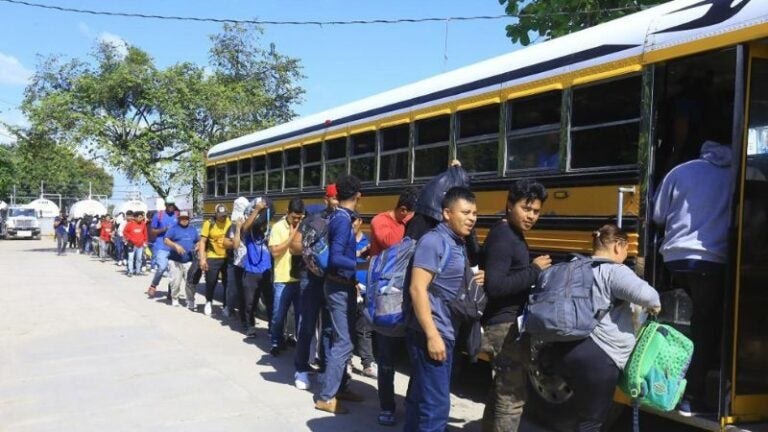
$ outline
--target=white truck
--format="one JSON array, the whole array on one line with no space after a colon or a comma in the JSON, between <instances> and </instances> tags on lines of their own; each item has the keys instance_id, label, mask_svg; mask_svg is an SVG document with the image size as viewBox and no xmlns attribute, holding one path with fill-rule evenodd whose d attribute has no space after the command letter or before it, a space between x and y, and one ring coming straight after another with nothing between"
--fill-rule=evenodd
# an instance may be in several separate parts
<instances>
[{"instance_id":1,"label":"white truck","mask_svg":"<svg viewBox=\"0 0 768 432\"><path fill-rule=\"evenodd\" d=\"M17 238L40 239L41 235L40 221L35 209L21 206L10 206L0 211L0 238L5 239Z\"/></svg>"}]
</instances>

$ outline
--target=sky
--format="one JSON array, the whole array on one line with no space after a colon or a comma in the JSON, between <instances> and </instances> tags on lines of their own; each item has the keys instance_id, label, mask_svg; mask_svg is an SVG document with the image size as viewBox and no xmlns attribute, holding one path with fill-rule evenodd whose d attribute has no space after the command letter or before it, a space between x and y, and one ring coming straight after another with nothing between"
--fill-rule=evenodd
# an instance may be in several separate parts
<instances>
[{"instance_id":1,"label":"sky","mask_svg":"<svg viewBox=\"0 0 768 432\"><path fill-rule=\"evenodd\" d=\"M513 18L494 20L385 25L315 26L265 26L262 41L265 47L273 42L280 53L300 59L305 78L300 84L306 91L304 102L294 108L299 115L308 115L441 73L513 51L518 48L505 35L504 28ZM68 13L0 2L0 120L13 124L25 125L24 116L17 108L22 99L25 86L41 58L54 54L69 58L87 58L98 39L137 46L150 54L160 68L184 61L205 65L208 61L209 35L219 32L222 25L211 23L165 21ZM366 0L211 0L134 0L129 2L112 0L30 0L39 3L73 8L135 13L240 19L315 21L495 15L503 15L504 10L497 0L390 0L385 2ZM146 197L153 195L147 185L134 185L118 173L115 177L114 199L123 200L128 191L138 187ZM6 131L0 129L0 142L7 141Z\"/></svg>"}]
</instances>

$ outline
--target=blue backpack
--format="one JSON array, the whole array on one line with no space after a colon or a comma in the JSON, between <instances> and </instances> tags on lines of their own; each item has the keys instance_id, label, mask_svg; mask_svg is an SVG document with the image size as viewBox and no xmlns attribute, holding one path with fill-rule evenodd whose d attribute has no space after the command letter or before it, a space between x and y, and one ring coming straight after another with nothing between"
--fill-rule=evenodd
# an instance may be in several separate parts
<instances>
[{"instance_id":1,"label":"blue backpack","mask_svg":"<svg viewBox=\"0 0 768 432\"><path fill-rule=\"evenodd\" d=\"M406 236L398 243L386 249L371 259L367 275L366 285L366 304L364 316L371 325L373 330L386 336L395 337L404 336L407 324L404 312L404 299L410 283L410 270L417 243L418 242ZM438 273L444 269L450 256L449 244L445 243L445 250L440 261Z\"/></svg>"},{"instance_id":2,"label":"blue backpack","mask_svg":"<svg viewBox=\"0 0 768 432\"><path fill-rule=\"evenodd\" d=\"M593 293L594 274L593 267L602 263L574 253L574 258L569 261L556 264L541 273L530 293L524 316L524 331L543 342L559 342L580 340L589 336L602 318L610 311L611 305L597 305Z\"/></svg>"},{"instance_id":3,"label":"blue backpack","mask_svg":"<svg viewBox=\"0 0 768 432\"><path fill-rule=\"evenodd\" d=\"M321 212L308 216L302 223L302 254L303 260L308 270L319 277L323 277L328 267L330 251L330 243L328 237L329 230L328 226L330 222L336 215L340 213L349 218L348 212L342 210L338 210L331 213Z\"/></svg>"}]
</instances>

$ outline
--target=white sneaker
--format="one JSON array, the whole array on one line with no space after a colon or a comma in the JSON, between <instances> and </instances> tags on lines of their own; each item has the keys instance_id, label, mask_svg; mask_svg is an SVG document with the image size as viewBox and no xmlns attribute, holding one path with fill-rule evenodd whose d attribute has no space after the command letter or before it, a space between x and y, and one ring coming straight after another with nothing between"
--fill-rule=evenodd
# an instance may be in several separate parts
<instances>
[{"instance_id":1,"label":"white sneaker","mask_svg":"<svg viewBox=\"0 0 768 432\"><path fill-rule=\"evenodd\" d=\"M295 372L295 385L297 389L302 390L308 390L311 385L309 378L309 374L306 372Z\"/></svg>"},{"instance_id":2,"label":"white sneaker","mask_svg":"<svg viewBox=\"0 0 768 432\"><path fill-rule=\"evenodd\" d=\"M211 316L212 312L212 303L207 301L204 307L204 314L207 316Z\"/></svg>"},{"instance_id":3,"label":"white sneaker","mask_svg":"<svg viewBox=\"0 0 768 432\"><path fill-rule=\"evenodd\" d=\"M171 305L174 307L179 307L180 305L179 300L177 299L172 299Z\"/></svg>"}]
</instances>

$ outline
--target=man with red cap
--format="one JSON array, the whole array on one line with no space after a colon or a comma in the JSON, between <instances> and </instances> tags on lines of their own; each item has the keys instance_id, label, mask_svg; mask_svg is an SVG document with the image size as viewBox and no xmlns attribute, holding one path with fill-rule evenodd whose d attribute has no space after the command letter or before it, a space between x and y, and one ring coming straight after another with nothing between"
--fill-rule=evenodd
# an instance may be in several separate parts
<instances>
[{"instance_id":1,"label":"man with red cap","mask_svg":"<svg viewBox=\"0 0 768 432\"><path fill-rule=\"evenodd\" d=\"M302 390L307 390L310 386L309 374L313 371L309 364L310 347L321 311L325 310L324 305L323 278L316 276L305 268L300 269L299 316L296 347L294 360L295 370L295 386ZM324 204L314 204L306 206L305 211L306 216L293 237L290 246L290 252L294 255L299 256L303 253L302 239L309 220L318 217L327 218L338 206L337 192L335 184L329 184L326 188L326 195L324 199ZM324 353L328 348L332 331L330 327L330 320L323 311L322 342L317 356L320 360L322 369L324 366Z\"/></svg>"}]
</instances>

